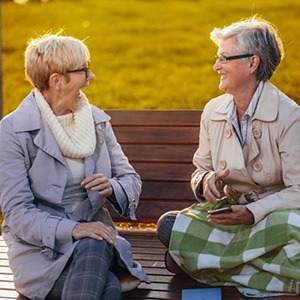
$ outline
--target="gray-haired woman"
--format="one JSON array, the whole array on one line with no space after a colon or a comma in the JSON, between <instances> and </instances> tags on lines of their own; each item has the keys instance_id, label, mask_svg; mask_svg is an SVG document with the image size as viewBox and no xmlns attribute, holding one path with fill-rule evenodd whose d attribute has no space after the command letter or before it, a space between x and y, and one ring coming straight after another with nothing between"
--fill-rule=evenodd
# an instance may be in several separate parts
<instances>
[{"instance_id":1,"label":"gray-haired woman","mask_svg":"<svg viewBox=\"0 0 300 300\"><path fill-rule=\"evenodd\" d=\"M163 215L158 222L158 236L169 249L166 256L166 263L173 272L178 272L178 266L197 280L212 285L233 285L246 295L258 296L285 293L299 293L298 285L300 281L300 124L300 110L298 105L275 87L269 80L284 56L282 43L274 26L264 20L255 17L232 24L222 29L214 29L211 33L211 38L218 47L214 69L220 76L219 88L227 93L210 101L204 109L201 120L199 147L195 153L193 161L196 169L191 178L191 186L195 196L200 202L180 212L173 212ZM219 205L228 197L227 212L213 214L208 211Z\"/></svg>"},{"instance_id":2,"label":"gray-haired woman","mask_svg":"<svg viewBox=\"0 0 300 300\"><path fill-rule=\"evenodd\" d=\"M26 76L35 87L14 112L5 117L0 124L0 189L1 209L4 215L3 236L9 248L8 254L16 288L22 294L32 299L121 299L121 292L134 288L142 281L149 282L139 263L133 261L129 243L117 234L105 204L110 203L120 216L134 218L141 190L141 182L140 178L128 161L116 139L109 121L110 117L103 111L91 105L82 91L95 76L90 69L90 57L88 49L82 41L74 38L57 34L44 36L30 41L25 53L25 62Z\"/></svg>"}]
</instances>

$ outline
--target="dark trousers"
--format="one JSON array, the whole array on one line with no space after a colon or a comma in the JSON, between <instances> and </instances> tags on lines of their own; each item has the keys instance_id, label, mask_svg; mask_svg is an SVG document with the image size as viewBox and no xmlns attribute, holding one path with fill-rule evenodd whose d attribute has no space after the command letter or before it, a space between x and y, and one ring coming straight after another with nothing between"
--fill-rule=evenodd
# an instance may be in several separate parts
<instances>
[{"instance_id":1,"label":"dark trousers","mask_svg":"<svg viewBox=\"0 0 300 300\"><path fill-rule=\"evenodd\" d=\"M118 278L112 271L115 261L114 248L105 241L104 240L100 241L89 238L85 238L80 240L73 253L72 257L50 292L46 298L46 300L62 299L63 300L112 300L122 300L121 286Z\"/></svg>"},{"instance_id":2,"label":"dark trousers","mask_svg":"<svg viewBox=\"0 0 300 300\"><path fill-rule=\"evenodd\" d=\"M179 211L169 211L160 217L157 223L157 235L162 244L167 248L169 248L170 239L173 226Z\"/></svg>"}]
</instances>

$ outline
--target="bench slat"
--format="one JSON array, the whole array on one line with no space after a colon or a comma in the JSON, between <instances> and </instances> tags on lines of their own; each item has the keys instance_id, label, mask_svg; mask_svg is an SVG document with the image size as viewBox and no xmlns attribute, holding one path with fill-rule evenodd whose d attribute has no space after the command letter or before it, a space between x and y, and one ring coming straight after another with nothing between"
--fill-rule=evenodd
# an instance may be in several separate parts
<instances>
[{"instance_id":1,"label":"bench slat","mask_svg":"<svg viewBox=\"0 0 300 300\"><path fill-rule=\"evenodd\" d=\"M150 199L163 200L161 199L169 200L172 202L174 200L191 200L195 201L195 198L188 182L144 182L143 187L142 195L142 199Z\"/></svg>"},{"instance_id":2,"label":"bench slat","mask_svg":"<svg viewBox=\"0 0 300 300\"><path fill-rule=\"evenodd\" d=\"M137 220L136 222L147 223L147 222L152 223L156 222L161 215L171 210L180 210L184 209L194 203L193 201L176 200L163 201L162 199L161 201L153 200L154 201L149 201L145 202L145 200L142 205L138 207L136 212ZM113 217L116 222L122 222L127 221L122 218L118 217L115 212L111 211L111 213ZM111 210L109 207L107 209ZM143 199L140 200L143 201Z\"/></svg>"},{"instance_id":3,"label":"bench slat","mask_svg":"<svg viewBox=\"0 0 300 300\"><path fill-rule=\"evenodd\" d=\"M142 177L143 182L151 181L168 182L172 181L175 182L190 182L190 177L195 168L191 163L186 164L170 163L132 163L135 169Z\"/></svg>"},{"instance_id":4,"label":"bench slat","mask_svg":"<svg viewBox=\"0 0 300 300\"><path fill-rule=\"evenodd\" d=\"M122 127L114 126L114 131L118 139L121 144L133 144L137 145L144 144L161 145L165 144L170 145L198 145L198 141L199 127L126 127Z\"/></svg>"},{"instance_id":5,"label":"bench slat","mask_svg":"<svg viewBox=\"0 0 300 300\"><path fill-rule=\"evenodd\" d=\"M197 145L172 145L171 149L169 145L146 145L142 144L137 146L138 145L131 145L123 144L122 148L124 152L130 159L131 163L140 162L152 163L159 162L170 162L187 163L191 163L193 155L197 148ZM172 151L170 154L170 150Z\"/></svg>"},{"instance_id":6,"label":"bench slat","mask_svg":"<svg viewBox=\"0 0 300 300\"><path fill-rule=\"evenodd\" d=\"M161 125L172 126L176 125L185 126L192 126L200 123L200 119L202 111L200 110L107 110L107 112L111 117L111 124L118 125L145 126L149 125L154 126Z\"/></svg>"}]
</instances>

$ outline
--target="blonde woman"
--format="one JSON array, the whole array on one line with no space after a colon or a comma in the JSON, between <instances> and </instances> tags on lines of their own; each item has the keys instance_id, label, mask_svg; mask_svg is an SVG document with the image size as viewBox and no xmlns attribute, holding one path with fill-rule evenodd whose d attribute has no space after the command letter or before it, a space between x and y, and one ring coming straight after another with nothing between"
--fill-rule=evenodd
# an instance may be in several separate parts
<instances>
[{"instance_id":1,"label":"blonde woman","mask_svg":"<svg viewBox=\"0 0 300 300\"><path fill-rule=\"evenodd\" d=\"M9 249L8 255L17 291L31 299L121 299L121 292L134 288L142 281L150 282L140 265L132 260L129 243L118 235L105 205L110 205L123 217L134 219L141 189L140 177L129 163L115 137L107 114L89 103L82 89L88 86L94 75L90 69L90 58L88 49L83 42L74 38L58 34L44 36L30 41L25 52L25 73L34 88L14 112L5 117L0 124L0 184L1 208L5 219L2 232ZM127 281L121 281L125 273Z\"/></svg>"}]
</instances>

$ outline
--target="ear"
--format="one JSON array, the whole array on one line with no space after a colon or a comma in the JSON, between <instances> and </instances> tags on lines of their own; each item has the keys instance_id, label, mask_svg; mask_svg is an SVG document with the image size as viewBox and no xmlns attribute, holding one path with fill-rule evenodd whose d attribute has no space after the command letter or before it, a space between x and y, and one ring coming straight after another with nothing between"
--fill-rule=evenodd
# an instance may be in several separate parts
<instances>
[{"instance_id":1,"label":"ear","mask_svg":"<svg viewBox=\"0 0 300 300\"><path fill-rule=\"evenodd\" d=\"M56 90L59 90L61 86L62 81L62 77L61 74L56 73L52 73L49 78L48 85L49 83L49 88L52 88Z\"/></svg>"},{"instance_id":2,"label":"ear","mask_svg":"<svg viewBox=\"0 0 300 300\"><path fill-rule=\"evenodd\" d=\"M260 59L257 55L253 55L250 59L249 70L250 74L252 74L256 72L260 63Z\"/></svg>"}]
</instances>

